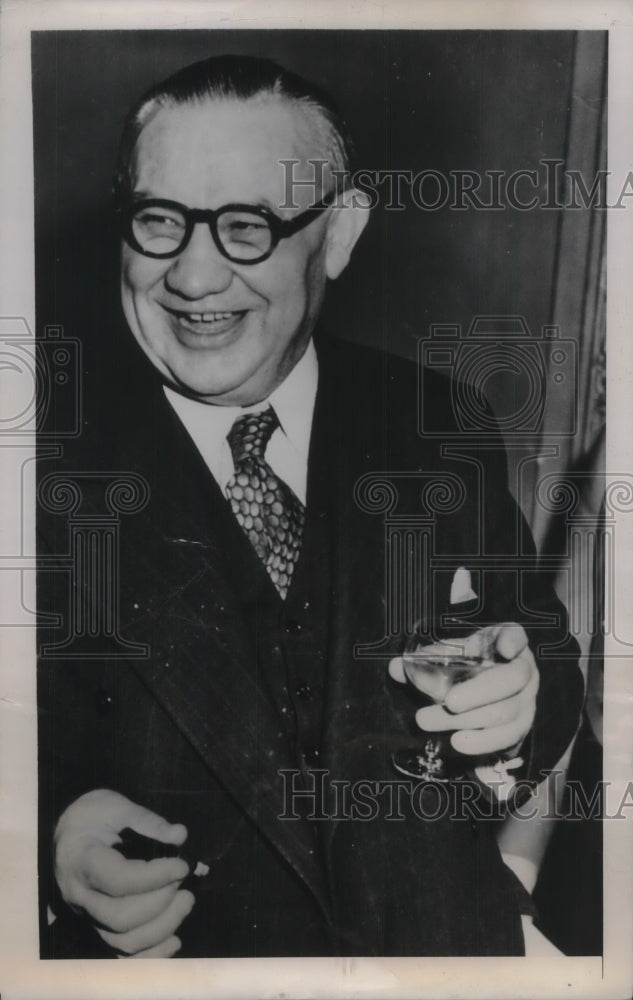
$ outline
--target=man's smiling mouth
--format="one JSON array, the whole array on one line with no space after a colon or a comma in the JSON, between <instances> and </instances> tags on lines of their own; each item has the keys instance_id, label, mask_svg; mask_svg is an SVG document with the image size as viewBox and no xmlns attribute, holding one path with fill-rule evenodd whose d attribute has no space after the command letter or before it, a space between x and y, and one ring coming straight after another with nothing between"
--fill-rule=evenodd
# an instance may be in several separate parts
<instances>
[{"instance_id":1,"label":"man's smiling mouth","mask_svg":"<svg viewBox=\"0 0 633 1000\"><path fill-rule=\"evenodd\" d=\"M166 311L177 319L193 323L198 323L211 324L243 317L247 310L220 311L198 312L189 312L182 310L171 309L165 306Z\"/></svg>"},{"instance_id":2,"label":"man's smiling mouth","mask_svg":"<svg viewBox=\"0 0 633 1000\"><path fill-rule=\"evenodd\" d=\"M213 346L218 347L228 338L238 335L249 310L221 310L203 312L175 309L164 307L171 320L173 332L185 346L193 348L209 347Z\"/></svg>"}]
</instances>

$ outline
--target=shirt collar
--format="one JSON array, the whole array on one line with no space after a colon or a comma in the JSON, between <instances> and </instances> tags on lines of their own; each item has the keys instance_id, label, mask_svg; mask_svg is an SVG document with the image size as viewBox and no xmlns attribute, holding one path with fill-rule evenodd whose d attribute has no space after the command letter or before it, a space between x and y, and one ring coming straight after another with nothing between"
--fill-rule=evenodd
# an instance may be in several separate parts
<instances>
[{"instance_id":1,"label":"shirt collar","mask_svg":"<svg viewBox=\"0 0 633 1000\"><path fill-rule=\"evenodd\" d=\"M311 339L306 351L284 380L267 399L246 407L221 406L209 404L184 396L168 386L164 387L165 395L203 452L210 448L220 446L237 418L245 413L261 411L269 406L273 407L279 420L280 428L299 457L307 463L318 380L318 362L314 344ZM206 448L202 445L202 436L205 440Z\"/></svg>"},{"instance_id":2,"label":"shirt collar","mask_svg":"<svg viewBox=\"0 0 633 1000\"><path fill-rule=\"evenodd\" d=\"M280 426L294 448L307 461L318 379L318 363L314 344L311 339L302 357L286 378L271 394L267 401L274 409L279 421Z\"/></svg>"}]
</instances>

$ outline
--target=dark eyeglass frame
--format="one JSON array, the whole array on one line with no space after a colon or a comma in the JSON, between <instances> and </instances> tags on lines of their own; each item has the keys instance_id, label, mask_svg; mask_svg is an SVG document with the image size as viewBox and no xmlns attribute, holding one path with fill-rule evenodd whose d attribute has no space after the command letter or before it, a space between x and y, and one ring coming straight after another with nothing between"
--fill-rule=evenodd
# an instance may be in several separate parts
<instances>
[{"instance_id":1,"label":"dark eyeglass frame","mask_svg":"<svg viewBox=\"0 0 633 1000\"><path fill-rule=\"evenodd\" d=\"M140 199L128 198L119 202L117 210L120 220L123 237L131 248L144 256L156 259L171 259L177 257L188 246L196 223L207 223L218 251L231 262L246 265L257 264L269 258L281 240L292 236L307 226L330 206L334 200L336 192L332 191L321 200L290 220L283 220L263 206L238 203L227 204L215 210L190 208L175 201L163 199ZM244 212L258 216L268 224L271 236L271 245L266 252L255 257L244 258L231 255L222 244L218 232L218 219L223 213ZM161 208L179 211L185 220L184 238L176 250L158 253L146 250L137 242L133 229L133 218L138 209Z\"/></svg>"}]
</instances>

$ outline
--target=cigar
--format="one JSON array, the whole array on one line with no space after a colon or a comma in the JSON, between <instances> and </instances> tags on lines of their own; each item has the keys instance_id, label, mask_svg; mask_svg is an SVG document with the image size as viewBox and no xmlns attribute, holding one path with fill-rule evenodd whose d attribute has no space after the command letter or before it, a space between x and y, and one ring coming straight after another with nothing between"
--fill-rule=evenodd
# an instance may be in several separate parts
<instances>
[{"instance_id":1,"label":"cigar","mask_svg":"<svg viewBox=\"0 0 633 1000\"><path fill-rule=\"evenodd\" d=\"M165 844L149 837L144 836L127 827L119 832L120 842L113 845L114 849L118 851L127 859L149 861L156 858L177 857L185 861L189 868L189 873L183 881L183 887L194 889L210 872L210 866L186 851L186 845Z\"/></svg>"}]
</instances>

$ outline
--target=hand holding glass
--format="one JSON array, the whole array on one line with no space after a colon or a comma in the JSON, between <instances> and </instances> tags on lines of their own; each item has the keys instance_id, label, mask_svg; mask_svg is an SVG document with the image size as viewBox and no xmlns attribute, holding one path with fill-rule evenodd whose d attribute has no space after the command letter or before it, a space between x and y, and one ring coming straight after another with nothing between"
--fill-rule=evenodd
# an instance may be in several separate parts
<instances>
[{"instance_id":1,"label":"hand holding glass","mask_svg":"<svg viewBox=\"0 0 633 1000\"><path fill-rule=\"evenodd\" d=\"M496 664L490 655L465 655L464 642L452 641L441 641L432 645L424 644L415 636L406 645L402 661L405 677L434 704L444 705L447 697L453 686L468 680ZM392 756L393 767L400 773L423 781L447 781L451 777L456 777L465 769L456 762L465 759L451 745L451 730L434 734L425 734L421 746L397 751Z\"/></svg>"}]
</instances>

